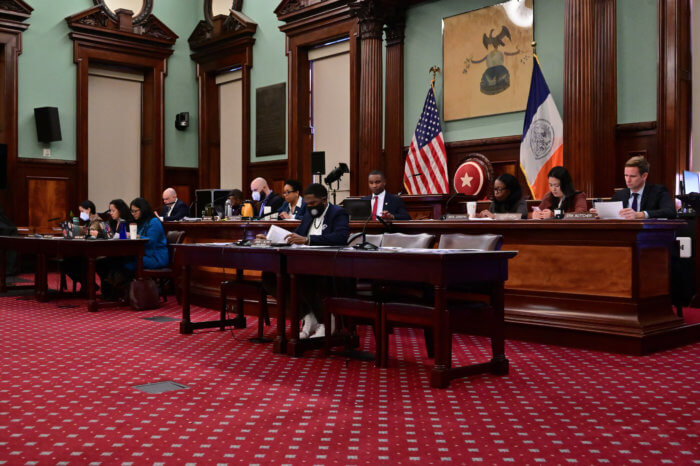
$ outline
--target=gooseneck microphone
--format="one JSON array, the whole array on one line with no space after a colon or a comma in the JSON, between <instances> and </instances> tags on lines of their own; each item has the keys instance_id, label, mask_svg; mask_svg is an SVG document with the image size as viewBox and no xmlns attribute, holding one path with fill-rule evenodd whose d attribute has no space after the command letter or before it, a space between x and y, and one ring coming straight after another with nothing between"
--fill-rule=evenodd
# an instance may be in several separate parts
<instances>
[{"instance_id":1,"label":"gooseneck microphone","mask_svg":"<svg viewBox=\"0 0 700 466\"><path fill-rule=\"evenodd\" d=\"M362 242L353 246L354 249L370 251L376 250L379 248L373 244L366 241L366 230L368 223L372 218L371 213L366 220L365 220L361 234Z\"/></svg>"},{"instance_id":2,"label":"gooseneck microphone","mask_svg":"<svg viewBox=\"0 0 700 466\"><path fill-rule=\"evenodd\" d=\"M447 218L448 212L448 208L450 203L453 199L453 198L459 194L461 194L457 191L454 192L448 199L446 202L445 207L445 211L441 218L441 220L445 220Z\"/></svg>"}]
</instances>

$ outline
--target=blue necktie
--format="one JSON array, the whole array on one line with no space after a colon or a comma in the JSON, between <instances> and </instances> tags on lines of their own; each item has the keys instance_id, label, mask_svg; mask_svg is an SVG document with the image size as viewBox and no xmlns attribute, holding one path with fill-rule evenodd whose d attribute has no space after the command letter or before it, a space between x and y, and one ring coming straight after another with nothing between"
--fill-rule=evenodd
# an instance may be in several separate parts
<instances>
[{"instance_id":1,"label":"blue necktie","mask_svg":"<svg viewBox=\"0 0 700 466\"><path fill-rule=\"evenodd\" d=\"M261 217L264 213L264 209L266 198L261 202L259 213L258 217Z\"/></svg>"},{"instance_id":2,"label":"blue necktie","mask_svg":"<svg viewBox=\"0 0 700 466\"><path fill-rule=\"evenodd\" d=\"M639 193L632 193L633 199L631 207L633 211L638 211L638 204L637 200L638 200Z\"/></svg>"}]
</instances>

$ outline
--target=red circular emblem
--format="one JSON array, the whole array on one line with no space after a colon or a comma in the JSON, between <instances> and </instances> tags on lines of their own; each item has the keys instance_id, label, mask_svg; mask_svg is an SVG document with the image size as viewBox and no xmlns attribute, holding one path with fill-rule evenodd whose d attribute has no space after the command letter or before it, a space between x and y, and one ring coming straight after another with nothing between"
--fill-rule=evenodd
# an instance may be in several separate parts
<instances>
[{"instance_id":1,"label":"red circular emblem","mask_svg":"<svg viewBox=\"0 0 700 466\"><path fill-rule=\"evenodd\" d=\"M460 165L455 172L453 180L453 186L457 192L467 195L481 195L484 188L485 175L482 167L478 162L472 161L467 161Z\"/></svg>"}]
</instances>

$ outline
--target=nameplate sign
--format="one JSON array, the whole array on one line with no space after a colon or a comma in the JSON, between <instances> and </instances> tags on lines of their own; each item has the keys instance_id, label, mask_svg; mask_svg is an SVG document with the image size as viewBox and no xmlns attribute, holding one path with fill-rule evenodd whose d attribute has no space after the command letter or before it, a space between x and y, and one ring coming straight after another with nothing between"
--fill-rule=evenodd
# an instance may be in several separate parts
<instances>
[{"instance_id":1,"label":"nameplate sign","mask_svg":"<svg viewBox=\"0 0 700 466\"><path fill-rule=\"evenodd\" d=\"M572 212L570 213L565 213L564 218L565 219L594 219L596 218L594 214L589 212L581 213Z\"/></svg>"},{"instance_id":2,"label":"nameplate sign","mask_svg":"<svg viewBox=\"0 0 700 466\"><path fill-rule=\"evenodd\" d=\"M468 214L445 214L444 219L445 220L469 220L469 218Z\"/></svg>"}]
</instances>

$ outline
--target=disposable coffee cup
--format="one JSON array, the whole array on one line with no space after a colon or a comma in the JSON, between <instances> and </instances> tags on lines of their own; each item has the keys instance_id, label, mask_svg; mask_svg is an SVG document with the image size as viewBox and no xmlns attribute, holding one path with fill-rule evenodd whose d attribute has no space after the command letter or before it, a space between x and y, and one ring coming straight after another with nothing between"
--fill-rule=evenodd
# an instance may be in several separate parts
<instances>
[{"instance_id":1,"label":"disposable coffee cup","mask_svg":"<svg viewBox=\"0 0 700 466\"><path fill-rule=\"evenodd\" d=\"M264 206L263 209L263 214L266 215L271 213L271 206Z\"/></svg>"},{"instance_id":2,"label":"disposable coffee cup","mask_svg":"<svg viewBox=\"0 0 700 466\"><path fill-rule=\"evenodd\" d=\"M130 239L137 239L137 224L133 223L128 225L130 226L129 227Z\"/></svg>"},{"instance_id":3,"label":"disposable coffee cup","mask_svg":"<svg viewBox=\"0 0 700 466\"><path fill-rule=\"evenodd\" d=\"M473 201L469 202L467 202L467 211L469 218L474 218L476 214L476 211L477 203Z\"/></svg>"}]
</instances>

